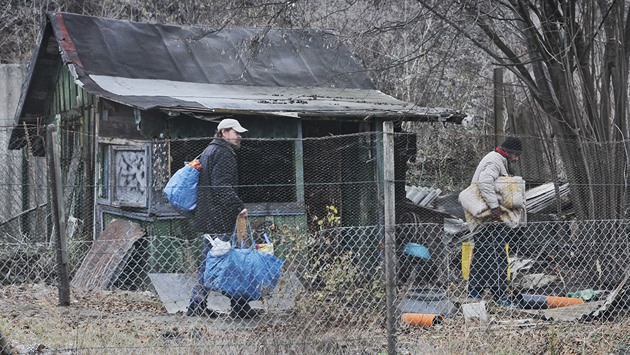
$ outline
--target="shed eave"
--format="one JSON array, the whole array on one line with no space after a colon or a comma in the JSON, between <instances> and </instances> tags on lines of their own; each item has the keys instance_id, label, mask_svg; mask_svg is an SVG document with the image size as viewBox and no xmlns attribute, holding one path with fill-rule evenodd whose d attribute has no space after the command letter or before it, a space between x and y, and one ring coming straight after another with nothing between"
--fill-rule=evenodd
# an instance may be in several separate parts
<instances>
[{"instance_id":1,"label":"shed eave","mask_svg":"<svg viewBox=\"0 0 630 355\"><path fill-rule=\"evenodd\" d=\"M145 110L155 109L177 112L191 112L215 114L263 114L302 117L311 116L362 117L373 117L377 118L453 122L461 123L462 115L453 110L438 108L419 107L397 99L373 89L357 89L318 87L291 87L257 86L181 82L151 79L138 79L90 75L84 82L84 88L96 95Z\"/></svg>"}]
</instances>

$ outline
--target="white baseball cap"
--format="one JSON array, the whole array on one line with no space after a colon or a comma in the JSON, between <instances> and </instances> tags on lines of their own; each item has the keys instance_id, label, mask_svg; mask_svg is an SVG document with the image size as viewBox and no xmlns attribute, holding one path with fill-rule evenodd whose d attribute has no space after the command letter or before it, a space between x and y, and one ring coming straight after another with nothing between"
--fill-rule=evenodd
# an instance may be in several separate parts
<instances>
[{"instance_id":1,"label":"white baseball cap","mask_svg":"<svg viewBox=\"0 0 630 355\"><path fill-rule=\"evenodd\" d=\"M224 119L217 125L217 130L228 129L234 129L236 132L241 133L247 132L248 130L241 126L239 122L235 119Z\"/></svg>"}]
</instances>

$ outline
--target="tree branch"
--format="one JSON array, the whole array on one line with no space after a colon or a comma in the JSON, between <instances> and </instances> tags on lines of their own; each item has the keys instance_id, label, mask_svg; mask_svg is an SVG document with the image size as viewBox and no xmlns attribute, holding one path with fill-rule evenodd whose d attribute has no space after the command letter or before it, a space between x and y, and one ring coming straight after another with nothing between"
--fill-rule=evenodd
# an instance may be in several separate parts
<instances>
[{"instance_id":1,"label":"tree branch","mask_svg":"<svg viewBox=\"0 0 630 355\"><path fill-rule=\"evenodd\" d=\"M535 97L540 97L541 93L524 65L518 58L519 58L499 37L486 23L477 18L477 24L487 36L508 58L504 58L496 53L472 36L470 32L464 29L456 23L439 12L433 7L423 0L418 0L419 3L441 20L448 24L493 58L498 64L506 67L524 82L530 89ZM475 17L475 13L471 11L468 7L464 5L467 12Z\"/></svg>"}]
</instances>

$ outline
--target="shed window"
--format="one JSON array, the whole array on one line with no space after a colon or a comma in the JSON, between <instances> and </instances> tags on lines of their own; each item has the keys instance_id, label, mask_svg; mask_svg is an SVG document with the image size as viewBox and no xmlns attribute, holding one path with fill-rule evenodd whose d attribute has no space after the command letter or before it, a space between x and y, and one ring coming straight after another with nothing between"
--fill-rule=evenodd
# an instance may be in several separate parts
<instances>
[{"instance_id":1,"label":"shed window","mask_svg":"<svg viewBox=\"0 0 630 355\"><path fill-rule=\"evenodd\" d=\"M112 202L115 205L137 207L146 207L147 205L149 191L148 186L148 156L145 148L125 147L115 146L112 153L113 167L112 177L115 179L113 187Z\"/></svg>"},{"instance_id":2,"label":"shed window","mask_svg":"<svg viewBox=\"0 0 630 355\"><path fill-rule=\"evenodd\" d=\"M149 176L148 178L149 159L146 146L129 146L101 144L99 147L99 156L101 160L101 165L99 181L99 197L108 203L114 206L127 207L147 207L149 194Z\"/></svg>"}]
</instances>

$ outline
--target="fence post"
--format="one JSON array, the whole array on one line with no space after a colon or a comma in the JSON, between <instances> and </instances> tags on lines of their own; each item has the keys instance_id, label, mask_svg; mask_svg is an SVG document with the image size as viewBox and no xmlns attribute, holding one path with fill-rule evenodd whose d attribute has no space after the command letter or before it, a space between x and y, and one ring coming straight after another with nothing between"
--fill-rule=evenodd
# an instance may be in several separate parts
<instances>
[{"instance_id":1,"label":"fence post","mask_svg":"<svg viewBox=\"0 0 630 355\"><path fill-rule=\"evenodd\" d=\"M68 258L66 234L66 226L65 215L63 207L63 194L59 151L55 135L56 129L53 124L48 124L47 129L46 152L49 176L49 189L52 201L53 221L56 234L57 248L58 289L59 299L59 305L67 307L70 303L70 293L68 265Z\"/></svg>"},{"instance_id":2,"label":"fence post","mask_svg":"<svg viewBox=\"0 0 630 355\"><path fill-rule=\"evenodd\" d=\"M394 145L393 124L390 120L383 123L383 183L384 219L385 237L384 250L385 272L386 295L387 317L386 321L387 327L387 331L388 355L396 354L396 311L395 307L396 287L396 267L395 244L395 204Z\"/></svg>"},{"instance_id":3,"label":"fence post","mask_svg":"<svg viewBox=\"0 0 630 355\"><path fill-rule=\"evenodd\" d=\"M494 90L494 146L497 146L503 142L505 133L505 126L504 121L506 113L505 106L505 96L503 76L504 72L504 68L495 68L493 72Z\"/></svg>"}]
</instances>

